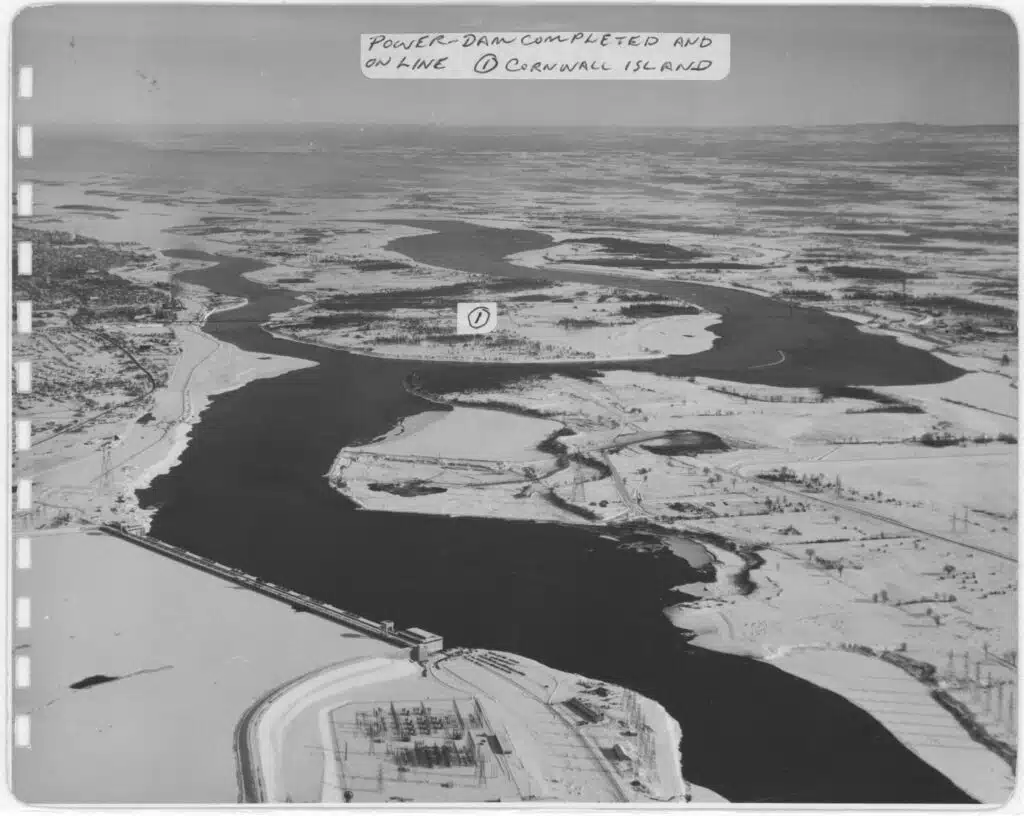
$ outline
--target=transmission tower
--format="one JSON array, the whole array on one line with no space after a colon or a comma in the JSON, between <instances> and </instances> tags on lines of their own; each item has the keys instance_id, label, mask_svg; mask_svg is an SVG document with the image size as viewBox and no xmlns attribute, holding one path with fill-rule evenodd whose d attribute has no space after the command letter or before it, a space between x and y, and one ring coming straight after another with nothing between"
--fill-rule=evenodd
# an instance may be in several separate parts
<instances>
[{"instance_id":1,"label":"transmission tower","mask_svg":"<svg viewBox=\"0 0 1024 816\"><path fill-rule=\"evenodd\" d=\"M586 481L584 472L577 461L574 468L574 477L572 493L572 499L573 503L586 502L585 489L585 485Z\"/></svg>"},{"instance_id":2,"label":"transmission tower","mask_svg":"<svg viewBox=\"0 0 1024 816\"><path fill-rule=\"evenodd\" d=\"M109 443L104 443L101 453L101 463L100 484L103 489L107 489L111 488L112 476L111 449Z\"/></svg>"}]
</instances>

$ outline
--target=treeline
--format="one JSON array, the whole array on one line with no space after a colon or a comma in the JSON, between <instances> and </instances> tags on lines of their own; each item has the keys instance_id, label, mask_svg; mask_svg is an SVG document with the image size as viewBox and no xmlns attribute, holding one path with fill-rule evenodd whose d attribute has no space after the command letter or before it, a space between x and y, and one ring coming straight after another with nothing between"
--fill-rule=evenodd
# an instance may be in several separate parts
<instances>
[{"instance_id":1,"label":"treeline","mask_svg":"<svg viewBox=\"0 0 1024 816\"><path fill-rule=\"evenodd\" d=\"M701 308L690 305L678 305L667 303L651 303L636 303L625 306L619 310L621 315L628 318L660 317L682 315L695 315L701 313Z\"/></svg>"},{"instance_id":2,"label":"treeline","mask_svg":"<svg viewBox=\"0 0 1024 816\"><path fill-rule=\"evenodd\" d=\"M954 296L940 295L917 296L899 291L881 291L860 287L851 287L843 290L843 299L862 300L882 300L920 309L938 311L950 311L961 314L1011 319L1016 322L1017 310L998 305L977 302Z\"/></svg>"},{"instance_id":3,"label":"treeline","mask_svg":"<svg viewBox=\"0 0 1024 816\"><path fill-rule=\"evenodd\" d=\"M955 446L972 442L978 444L986 444L994 441L1017 445L1017 436L1011 433L1000 433L993 437L986 434L982 434L971 437L964 435L954 435L948 432L929 431L915 437L911 440L930 447L942 447Z\"/></svg>"},{"instance_id":4,"label":"treeline","mask_svg":"<svg viewBox=\"0 0 1024 816\"><path fill-rule=\"evenodd\" d=\"M727 386L719 386L707 385L707 390L732 396L749 401L772 403L809 403L816 404L825 402L828 398L822 395L814 396L795 396L776 394L762 394L755 392L746 392Z\"/></svg>"}]
</instances>

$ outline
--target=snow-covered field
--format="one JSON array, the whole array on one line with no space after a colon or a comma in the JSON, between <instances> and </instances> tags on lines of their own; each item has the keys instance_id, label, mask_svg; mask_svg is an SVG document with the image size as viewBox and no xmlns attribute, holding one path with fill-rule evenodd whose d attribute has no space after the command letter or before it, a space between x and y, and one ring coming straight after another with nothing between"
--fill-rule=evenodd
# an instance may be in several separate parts
<instances>
[{"instance_id":1,"label":"snow-covered field","mask_svg":"<svg viewBox=\"0 0 1024 816\"><path fill-rule=\"evenodd\" d=\"M272 688L313 669L359 656L392 655L399 650L310 615L297 615L289 607L107 535L66 530L32 537L32 568L17 574L18 592L32 598L32 627L15 633L15 653L32 657L32 685L14 694L16 710L32 715L32 748L18 752L12 786L18 799L35 803L236 803L238 794L233 732L246 707ZM71 685L103 674L111 680L76 690Z\"/></svg>"},{"instance_id":2,"label":"snow-covered field","mask_svg":"<svg viewBox=\"0 0 1024 816\"><path fill-rule=\"evenodd\" d=\"M482 410L474 423L440 420L398 438L407 450L445 451L453 460L433 460L429 466L377 459L369 466L344 450L335 466L345 465L341 490L380 510L521 518L525 505L547 490L594 516L590 521L558 509L560 520L591 524L628 514L698 538L718 564L716 582L679 587L691 598L666 610L673 623L696 635L700 646L774 660L798 647L812 647L779 666L824 683L881 718L902 740L986 803L1005 800L1006 763L969 738L918 682L884 663L879 682L897 684L872 693L867 671L864 688L839 682L833 675L855 666L832 648L847 643L894 650L941 668L951 653L973 665L984 658L980 637L991 654L1002 656L1015 648L1016 570L1016 444L970 440L995 429L987 412L968 409L953 422L935 416L949 404L910 387L899 395L923 407L923 413L863 412L871 400L840 398L824 401L813 391L730 384L705 378L676 379L620 370L590 382L554 376L529 378L501 391L457 395L462 405L500 401L547 414L575 433L561 438L569 449L593 454L611 443L608 459L625 486L625 496L613 480L585 467L582 488L569 468L528 480L520 469L499 470L519 443L480 453L494 466L485 478L454 458L462 423L483 434L509 420ZM728 450L691 455L657 453L643 446L663 444L665 430L709 431L724 440ZM366 490L368 480L389 481L414 476L422 487L446 487L446 494L403 496ZM937 449L907 440L936 428L939 421L968 442ZM1000 739L1013 739L1000 716L988 716L969 695L963 702ZM932 722L960 730L935 742L914 731L914 722ZM997 680L1012 681L1012 673L996 661L985 668ZM703 534L723 536L742 554L734 554ZM761 477L786 467L787 481L768 481ZM735 580L748 572L751 590L742 592ZM744 553L756 553L764 563L751 568ZM524 429L544 421L516 417ZM948 523L952 511L960 516L955 532ZM540 440L544 430L539 426L525 436Z\"/></svg>"},{"instance_id":3,"label":"snow-covered field","mask_svg":"<svg viewBox=\"0 0 1024 816\"><path fill-rule=\"evenodd\" d=\"M1006 762L971 739L955 718L931 699L928 689L901 669L876 658L841 651L793 650L771 660L773 664L820 686L840 694L873 714L893 734L924 760L983 803L1002 804L1008 802L1015 789L1015 774Z\"/></svg>"}]
</instances>

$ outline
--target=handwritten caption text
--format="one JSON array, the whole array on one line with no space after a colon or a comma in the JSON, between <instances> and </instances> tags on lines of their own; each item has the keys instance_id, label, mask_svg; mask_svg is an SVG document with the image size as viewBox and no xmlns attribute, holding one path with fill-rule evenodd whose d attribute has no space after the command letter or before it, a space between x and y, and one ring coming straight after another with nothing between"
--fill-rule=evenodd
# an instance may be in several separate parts
<instances>
[{"instance_id":1,"label":"handwritten caption text","mask_svg":"<svg viewBox=\"0 0 1024 816\"><path fill-rule=\"evenodd\" d=\"M730 36L726 34L699 34L568 32L521 33L489 33L363 34L361 40L361 66L364 75L370 78L505 79L682 79L719 80L727 77L730 69Z\"/></svg>"}]
</instances>

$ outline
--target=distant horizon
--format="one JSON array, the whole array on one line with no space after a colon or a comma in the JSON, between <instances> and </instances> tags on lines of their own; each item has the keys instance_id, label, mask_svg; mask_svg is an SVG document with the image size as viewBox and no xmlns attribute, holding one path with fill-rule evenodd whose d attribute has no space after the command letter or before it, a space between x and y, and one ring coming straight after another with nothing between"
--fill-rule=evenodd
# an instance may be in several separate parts
<instances>
[{"instance_id":1,"label":"distant horizon","mask_svg":"<svg viewBox=\"0 0 1024 816\"><path fill-rule=\"evenodd\" d=\"M846 129L861 127L886 127L931 128L953 130L976 129L1020 129L1020 122L1005 123L989 122L954 124L907 121L903 120L881 121L866 121L848 123L795 125L762 123L711 125L646 124L640 123L618 124L498 124L476 123L372 122L293 121L249 122L139 123L112 122L78 123L63 122L46 124L48 129L92 129L179 130L205 128L240 129L273 128L277 129L298 128L340 128L347 129L371 127L379 128L458 129L487 130L630 130L672 131L683 130L744 130L765 129L810 130Z\"/></svg>"},{"instance_id":2,"label":"distant horizon","mask_svg":"<svg viewBox=\"0 0 1024 816\"><path fill-rule=\"evenodd\" d=\"M908 122L939 126L1004 126L1018 123L1018 38L1014 21L1005 11L972 7L607 5L433 5L424 3L395 6L154 5L150 4L32 6L21 11L13 23L13 65L34 65L38 94L30 100L14 100L16 117L38 127L61 124L151 127L222 127L302 123L344 126L556 127L560 128L625 126L637 128L835 127ZM364 33L415 32L585 31L726 32L731 41L730 74L722 80L596 80L370 79L362 74L359 40Z\"/></svg>"}]
</instances>

